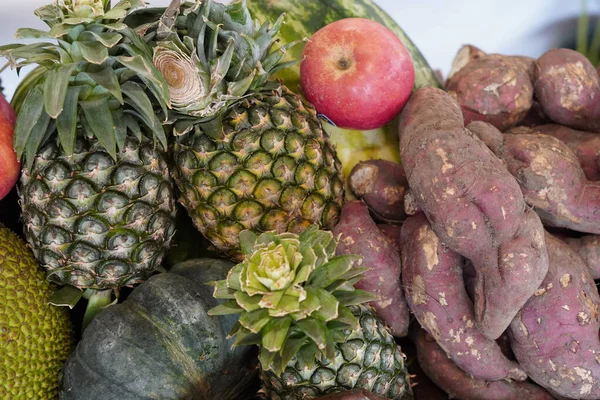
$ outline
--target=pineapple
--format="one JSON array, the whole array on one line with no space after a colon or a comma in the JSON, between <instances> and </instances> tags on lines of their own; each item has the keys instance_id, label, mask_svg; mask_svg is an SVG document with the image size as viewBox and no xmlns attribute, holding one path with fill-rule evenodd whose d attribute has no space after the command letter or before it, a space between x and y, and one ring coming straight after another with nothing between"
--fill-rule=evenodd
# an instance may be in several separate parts
<instances>
[{"instance_id":1,"label":"pineapple","mask_svg":"<svg viewBox=\"0 0 600 400\"><path fill-rule=\"evenodd\" d=\"M112 289L141 282L155 270L169 246L175 224L175 199L167 162L166 135L153 107L169 108L168 86L152 62L152 50L136 33L122 22L132 9L144 5L141 0L123 0L110 9L110 0L61 0L36 10L35 14L51 28L48 32L31 29L17 30L17 38L48 38L48 42L0 47L0 55L7 57L12 67L39 64L33 79L26 79L28 88L20 88L20 102L15 134L15 150L24 162L19 188L25 236L38 261L46 268L49 279L54 282L92 290L90 304L110 303Z\"/></svg>"},{"instance_id":2,"label":"pineapple","mask_svg":"<svg viewBox=\"0 0 600 400\"><path fill-rule=\"evenodd\" d=\"M149 22L139 27L149 41L154 41L154 63L169 85L174 112L171 119L175 140L173 146L173 177L181 193L179 200L187 210L195 225L210 241L216 250L236 259L240 258L239 233L247 229L259 233L269 231L299 233L314 223L329 230L337 223L343 199L343 183L340 163L331 144L318 119L314 107L279 83L267 80L272 74L290 64L280 62L290 45L271 51L282 22L282 17L269 29L269 23L260 25L252 20L244 0L225 5L210 1L181 3L174 0L157 22Z\"/></svg>"},{"instance_id":3,"label":"pineapple","mask_svg":"<svg viewBox=\"0 0 600 400\"><path fill-rule=\"evenodd\" d=\"M335 392L358 388L363 388L390 399L411 399L412 393L403 355L388 329L375 315L373 310L363 303L376 299L373 294L353 288L369 268L359 267L361 258L354 255L334 256L337 243L331 232L320 230L315 224L300 234L267 232L258 236L250 231L243 231L239 237L244 260L231 269L226 280L213 282L215 298L227 299L224 303L210 310L208 315L241 314L230 335L234 336L234 345L258 344L260 348L260 360L263 389L268 398L276 400L304 400Z\"/></svg>"}]
</instances>

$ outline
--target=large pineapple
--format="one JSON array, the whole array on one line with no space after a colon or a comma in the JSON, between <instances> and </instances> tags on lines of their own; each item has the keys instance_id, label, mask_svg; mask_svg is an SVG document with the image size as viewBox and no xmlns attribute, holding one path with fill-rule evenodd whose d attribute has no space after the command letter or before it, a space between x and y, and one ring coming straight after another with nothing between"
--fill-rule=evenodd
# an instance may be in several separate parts
<instances>
[{"instance_id":1,"label":"large pineapple","mask_svg":"<svg viewBox=\"0 0 600 400\"><path fill-rule=\"evenodd\" d=\"M216 249L237 258L240 254L238 236L242 230L248 229L258 233L272 230L300 232L312 224L331 229L337 222L343 198L343 187L340 164L313 107L279 83L268 81L270 75L289 64L281 63L287 47L271 50L283 20L279 19L271 29L268 23L260 25L251 18L245 0L239 0L227 5L205 1L180 4L179 0L174 0L157 23L141 26L148 40L155 41L154 63L163 74L169 86L174 111L173 132L176 138L173 148L174 169L173 175L181 193L179 200L187 209L196 226L212 243Z\"/></svg>"},{"instance_id":2,"label":"large pineapple","mask_svg":"<svg viewBox=\"0 0 600 400\"><path fill-rule=\"evenodd\" d=\"M363 388L390 399L411 399L412 394L403 355L387 328L364 303L374 299L372 294L353 288L368 268L358 266L360 258L353 255L335 256L336 241L331 232L319 230L315 224L300 234L267 232L258 236L249 231L243 231L240 237L243 261L231 269L226 280L214 282L214 297L228 300L208 312L212 315L240 314L239 322L232 330L235 345L258 344L260 348L260 361L264 392L272 400L306 400L325 394L357 388Z\"/></svg>"},{"instance_id":3,"label":"large pineapple","mask_svg":"<svg viewBox=\"0 0 600 400\"><path fill-rule=\"evenodd\" d=\"M16 35L21 38L45 38L55 42L1 46L0 55L8 58L14 68L38 63L34 78L24 80L29 87L20 89L21 97L15 135L15 149L24 162L19 188L23 222L27 239L38 261L46 268L49 279L57 283L95 290L112 289L141 282L153 272L163 257L174 231L175 201L166 156L166 135L155 111L155 105L166 110L169 103L167 84L152 63L152 50L136 33L122 22L131 9L144 5L140 0L123 0L110 9L110 0L62 0L35 10L35 14L50 27L49 32L21 28ZM111 301L110 290L95 299L106 304Z\"/></svg>"}]
</instances>

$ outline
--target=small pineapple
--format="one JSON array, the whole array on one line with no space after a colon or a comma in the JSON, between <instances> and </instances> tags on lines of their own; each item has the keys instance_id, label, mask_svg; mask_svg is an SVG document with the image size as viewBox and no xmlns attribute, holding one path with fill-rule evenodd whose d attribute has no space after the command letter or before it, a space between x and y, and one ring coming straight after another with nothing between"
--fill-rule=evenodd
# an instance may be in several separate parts
<instances>
[{"instance_id":1,"label":"small pineapple","mask_svg":"<svg viewBox=\"0 0 600 400\"><path fill-rule=\"evenodd\" d=\"M181 194L179 200L188 211L196 226L212 243L217 250L239 259L240 255L238 234L247 229L258 233L268 231L299 233L314 223L329 230L337 223L343 199L343 183L340 163L313 107L280 83L268 81L269 76L290 64L282 62L287 46L271 51L282 22L282 17L269 29L269 23L260 25L250 17L245 0L239 0L227 5L205 1L180 4L179 0L174 0L157 22L140 26L149 41L155 41L154 63L169 85L174 112L172 119L175 142L173 146L174 177Z\"/></svg>"},{"instance_id":2,"label":"small pineapple","mask_svg":"<svg viewBox=\"0 0 600 400\"><path fill-rule=\"evenodd\" d=\"M243 231L239 237L244 260L231 269L226 280L214 282L214 297L227 300L222 304L209 311L209 315L240 314L239 321L230 334L234 337L234 345L258 344L260 348L260 359L263 390L271 400L306 400L330 393L358 388L363 388L390 399L412 399L412 393L403 355L389 331L369 307L362 304L375 299L372 294L353 288L368 268L358 266L360 257L352 255L334 256L337 243L331 232L320 230L314 225L300 234L267 232L259 236L249 231Z\"/></svg>"},{"instance_id":3,"label":"small pineapple","mask_svg":"<svg viewBox=\"0 0 600 400\"><path fill-rule=\"evenodd\" d=\"M37 259L47 270L48 278L56 283L94 290L112 289L141 282L155 270L169 246L174 230L175 204L172 184L167 163L166 135L154 107L169 107L168 85L152 63L152 50L136 33L122 22L131 9L144 5L140 0L123 0L110 9L110 0L58 0L52 4L37 9L34 13L50 27L49 32L22 28L16 33L19 38L47 38L56 42L1 46L0 55L8 58L14 68L38 63L37 73L19 91L21 98L15 134L15 151L25 160L19 187L23 222L27 239ZM105 303L112 301L104 292Z\"/></svg>"}]
</instances>

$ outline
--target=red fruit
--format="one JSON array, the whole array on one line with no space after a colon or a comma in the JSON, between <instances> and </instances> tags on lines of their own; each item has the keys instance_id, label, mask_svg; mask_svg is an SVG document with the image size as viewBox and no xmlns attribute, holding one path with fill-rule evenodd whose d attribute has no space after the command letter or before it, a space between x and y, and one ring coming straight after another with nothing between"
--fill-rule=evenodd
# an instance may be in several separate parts
<instances>
[{"instance_id":1,"label":"red fruit","mask_svg":"<svg viewBox=\"0 0 600 400\"><path fill-rule=\"evenodd\" d=\"M13 108L4 96L0 95L0 114L2 114L6 116L13 125L15 124L16 120L16 116L15 112Z\"/></svg>"},{"instance_id":2,"label":"red fruit","mask_svg":"<svg viewBox=\"0 0 600 400\"><path fill-rule=\"evenodd\" d=\"M308 100L313 103L319 113L323 114L340 127L364 130L373 129L383 126L397 116L407 101L414 87L415 75L413 63L407 50L395 34L383 25L368 19L360 18L347 18L332 23L317 31L310 39L304 49L300 72L303 92Z\"/></svg>"},{"instance_id":3,"label":"red fruit","mask_svg":"<svg viewBox=\"0 0 600 400\"><path fill-rule=\"evenodd\" d=\"M6 196L12 189L15 185L18 179L20 170L20 163L18 162L16 154L13 148L14 125L5 114L0 113L0 200Z\"/></svg>"}]
</instances>

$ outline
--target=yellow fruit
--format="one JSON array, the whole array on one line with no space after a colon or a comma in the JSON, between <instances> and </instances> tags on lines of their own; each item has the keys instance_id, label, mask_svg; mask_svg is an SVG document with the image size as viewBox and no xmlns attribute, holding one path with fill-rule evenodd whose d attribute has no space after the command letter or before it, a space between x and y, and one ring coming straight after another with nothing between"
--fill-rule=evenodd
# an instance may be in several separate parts
<instances>
[{"instance_id":1,"label":"yellow fruit","mask_svg":"<svg viewBox=\"0 0 600 400\"><path fill-rule=\"evenodd\" d=\"M22 240L14 233L0 224L0 399L42 399L46 400L58 398L59 376L63 364L72 349L73 343L72 330L67 309L49 305L49 300L52 290L43 272Z\"/></svg>"}]
</instances>

